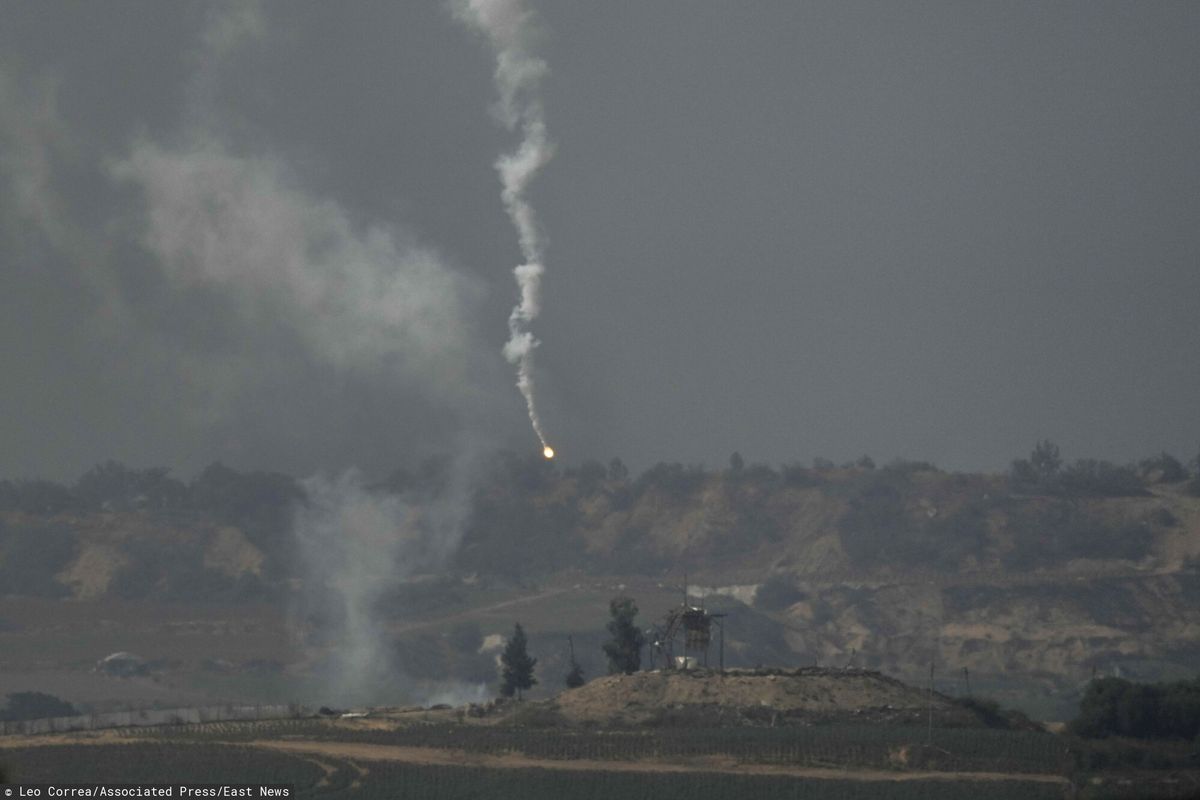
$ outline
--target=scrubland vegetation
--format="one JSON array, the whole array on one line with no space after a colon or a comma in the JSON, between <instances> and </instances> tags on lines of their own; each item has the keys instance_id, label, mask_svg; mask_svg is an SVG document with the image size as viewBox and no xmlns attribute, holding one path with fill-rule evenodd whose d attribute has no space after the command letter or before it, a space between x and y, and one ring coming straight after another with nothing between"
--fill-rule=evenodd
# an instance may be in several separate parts
<instances>
[{"instance_id":1,"label":"scrubland vegetation","mask_svg":"<svg viewBox=\"0 0 1200 800\"><path fill-rule=\"evenodd\" d=\"M987 558L994 545L996 515L1013 542L999 557L1007 569L1042 568L1074 558L1139 560L1148 554L1154 532L1179 523L1165 507L1152 519L1128 520L1082 501L1146 496L1150 487L1173 484L1200 495L1200 480L1181 461L1165 453L1125 466L1087 458L1066 464L1053 444L1044 440L1004 475L948 474L925 462L896 461L878 468L868 456L839 466L819 458L813 466L747 464L735 453L728 469L714 471L675 463L659 463L634 478L618 458L606 466L592 460L567 469L537 456L495 455L479 481L453 569L528 578L572 567L599 574L655 574L696 565L709 558L738 558L795 537L797 504L821 501L833 509L832 524L850 568L869 569L883 565L954 570ZM186 483L163 468L136 469L112 461L91 469L71 485L36 479L0 481L0 583L9 593L64 597L72 590L56 577L80 551L80 518L96 514L132 514L182 533L212 526L234 526L263 557L261 568L235 576L205 566L201 540L194 535L126 537L121 546L126 564L107 589L114 596L137 599L244 600L277 595L297 567L289 526L295 506L306 501L302 484L281 473L241 472L215 463ZM439 492L447 479L445 463L434 459L413 470L399 469L374 487L418 505ZM673 525L681 525L703 512L703 531L689 530L688 548L680 548Z\"/></svg>"},{"instance_id":2,"label":"scrubland vegetation","mask_svg":"<svg viewBox=\"0 0 1200 800\"><path fill-rule=\"evenodd\" d=\"M995 718L993 728L933 728L908 724L714 727L665 708L650 729L565 728L533 706L497 727L442 723L394 730L358 730L312 720L140 731L136 744L111 747L0 749L0 764L14 780L31 780L67 755L90 781L115 775L127 759L169 771L172 782L222 763L220 780L293 781L308 794L391 796L398 780L413 796L962 797L962 786L947 782L811 781L807 778L739 775L586 773L327 760L327 769L305 759L248 746L256 738L455 749L495 758L514 753L551 762L589 761L601 764L650 758L673 764L728 758L741 765L860 770L1066 775L1070 779L1107 770L1196 770L1200 688L1179 666L1195 664L1196 643L1186 637L1200 593L1196 554L1187 555L1199 510L1200 480L1194 465L1164 453L1133 464L1065 460L1047 440L1001 475L946 473L929 463L817 460L812 465L747 465L737 454L720 470L660 463L635 476L619 460L568 467L540 458L497 455L474 487L461 546L440 575L398 582L377 603L379 617L417 621L393 642L397 669L413 678L495 683L495 654L483 641L519 620L529 634L523 653L508 654L512 691L560 689L572 665L590 677L640 666L632 647L603 652L605 622L620 627L621 609L604 607L627 580L662 596L630 592L644 609L676 600L673 579L717 564L754 590L741 600L730 595L707 596L708 608L733 614L726 656L730 665L817 663L880 669L913 680L928 668L931 640L912 633L943 625L936 659L943 692L954 671L970 665L971 680L988 674L1062 676L1055 686L1082 687L1089 670L1167 663L1171 680L1102 678L1076 690L1061 691L1056 708L1080 705L1077 717L1062 736L1024 728L1017 717L954 684L960 702L982 718ZM304 486L285 474L245 473L214 464L188 482L163 470L100 465L69 485L37 480L0 481L0 587L9 596L102 599L131 603L286 605L299 580L290 525ZM445 464L435 461L397 471L372 489L418 506L444 490ZM978 797L1062 797L1063 785L1002 781L971 785ZM13 699L1 714L27 716L66 703L34 692ZM248 650L236 660L211 658L212 675L242 669L267 657ZM521 601L500 627L474 609ZM1121 797L1119 787L1081 785L1081 797ZM18 636L21 620L0 620L0 633Z\"/></svg>"}]
</instances>

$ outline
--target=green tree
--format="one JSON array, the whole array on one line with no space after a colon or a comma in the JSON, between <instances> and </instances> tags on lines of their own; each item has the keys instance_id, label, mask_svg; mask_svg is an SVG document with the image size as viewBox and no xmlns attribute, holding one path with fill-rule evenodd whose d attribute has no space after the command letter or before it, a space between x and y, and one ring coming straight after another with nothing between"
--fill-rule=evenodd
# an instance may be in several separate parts
<instances>
[{"instance_id":1,"label":"green tree","mask_svg":"<svg viewBox=\"0 0 1200 800\"><path fill-rule=\"evenodd\" d=\"M629 475L628 469L619 457L614 457L610 462L608 469L608 477L610 481L623 482L627 480Z\"/></svg>"},{"instance_id":2,"label":"green tree","mask_svg":"<svg viewBox=\"0 0 1200 800\"><path fill-rule=\"evenodd\" d=\"M1169 453L1162 451L1159 455L1146 458L1139 462L1140 477L1146 482L1163 483L1178 483L1184 481L1188 478L1188 472L1183 463Z\"/></svg>"},{"instance_id":3,"label":"green tree","mask_svg":"<svg viewBox=\"0 0 1200 800\"><path fill-rule=\"evenodd\" d=\"M79 478L71 492L89 508L122 511L137 508L163 509L182 506L187 498L187 488L183 483L169 476L170 468L158 467L141 470L133 469L111 459L94 467Z\"/></svg>"},{"instance_id":4,"label":"green tree","mask_svg":"<svg viewBox=\"0 0 1200 800\"><path fill-rule=\"evenodd\" d=\"M565 678L565 685L571 689L580 687L586 682L582 668L576 660L573 647L573 640L570 636L568 639L569 651L569 670Z\"/></svg>"},{"instance_id":5,"label":"green tree","mask_svg":"<svg viewBox=\"0 0 1200 800\"><path fill-rule=\"evenodd\" d=\"M1044 482L1053 478L1058 472L1062 465L1062 461L1059 449L1051 440L1045 439L1037 442L1030 456L1030 462L1038 479Z\"/></svg>"},{"instance_id":6,"label":"green tree","mask_svg":"<svg viewBox=\"0 0 1200 800\"><path fill-rule=\"evenodd\" d=\"M608 659L609 674L631 674L640 668L641 650L644 644L644 635L637 627L634 621L639 610L634 599L623 596L610 600L610 611L611 619L606 628L613 638L602 647Z\"/></svg>"},{"instance_id":7,"label":"green tree","mask_svg":"<svg viewBox=\"0 0 1200 800\"><path fill-rule=\"evenodd\" d=\"M583 462L575 473L580 489L586 492L592 492L606 480L607 470L603 464L595 460L588 460Z\"/></svg>"},{"instance_id":8,"label":"green tree","mask_svg":"<svg viewBox=\"0 0 1200 800\"><path fill-rule=\"evenodd\" d=\"M586 681L582 668L577 662L572 662L570 670L565 679L565 685L569 688L577 688L584 685Z\"/></svg>"},{"instance_id":9,"label":"green tree","mask_svg":"<svg viewBox=\"0 0 1200 800\"><path fill-rule=\"evenodd\" d=\"M1037 442L1028 459L1018 459L1013 462L1009 474L1010 480L1014 487L1023 491L1032 491L1053 492L1058 490L1058 480L1062 463L1061 455L1058 446L1046 438Z\"/></svg>"},{"instance_id":10,"label":"green tree","mask_svg":"<svg viewBox=\"0 0 1200 800\"><path fill-rule=\"evenodd\" d=\"M0 710L0 720L18 721L57 717L74 716L78 714L77 708L55 696L39 692L18 692L7 694L7 706Z\"/></svg>"},{"instance_id":11,"label":"green tree","mask_svg":"<svg viewBox=\"0 0 1200 800\"><path fill-rule=\"evenodd\" d=\"M538 659L530 657L527 651L527 637L521 625L517 623L514 627L514 632L501 656L501 694L506 697L511 697L515 694L520 700L522 691L530 688L538 682L532 673Z\"/></svg>"},{"instance_id":12,"label":"green tree","mask_svg":"<svg viewBox=\"0 0 1200 800\"><path fill-rule=\"evenodd\" d=\"M1085 737L1096 738L1119 736L1142 738L1170 738L1193 740L1200 734L1200 678L1172 683L1146 684L1134 683L1118 678L1102 678L1091 681L1082 697L1078 716L1070 725L1071 731Z\"/></svg>"}]
</instances>

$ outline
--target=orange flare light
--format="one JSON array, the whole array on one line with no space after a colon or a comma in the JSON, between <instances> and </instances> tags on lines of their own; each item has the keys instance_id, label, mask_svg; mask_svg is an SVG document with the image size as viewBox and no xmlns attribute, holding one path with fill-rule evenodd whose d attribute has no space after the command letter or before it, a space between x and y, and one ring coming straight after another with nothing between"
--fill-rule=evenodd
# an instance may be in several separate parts
<instances>
[{"instance_id":1,"label":"orange flare light","mask_svg":"<svg viewBox=\"0 0 1200 800\"><path fill-rule=\"evenodd\" d=\"M555 455L555 452L553 448L547 445L543 448L543 454L546 459L553 459Z\"/></svg>"}]
</instances>

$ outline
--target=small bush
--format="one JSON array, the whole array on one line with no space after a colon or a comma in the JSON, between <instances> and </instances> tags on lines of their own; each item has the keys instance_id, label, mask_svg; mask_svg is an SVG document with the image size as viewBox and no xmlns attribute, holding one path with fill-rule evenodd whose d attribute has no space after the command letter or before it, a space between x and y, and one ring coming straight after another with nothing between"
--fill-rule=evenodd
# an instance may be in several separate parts
<instances>
[{"instance_id":1,"label":"small bush","mask_svg":"<svg viewBox=\"0 0 1200 800\"><path fill-rule=\"evenodd\" d=\"M1128 466L1118 466L1106 461L1091 459L1079 459L1071 466L1062 470L1057 479L1059 490L1063 495L1081 497L1085 496L1116 497L1143 496L1146 492L1135 470Z\"/></svg>"},{"instance_id":2,"label":"small bush","mask_svg":"<svg viewBox=\"0 0 1200 800\"><path fill-rule=\"evenodd\" d=\"M954 700L956 704L973 712L982 723L990 728L1006 730L1044 730L1041 726L1029 719L1028 715L1016 710L1002 708L998 702L990 699L974 697L961 697Z\"/></svg>"},{"instance_id":3,"label":"small bush","mask_svg":"<svg viewBox=\"0 0 1200 800\"><path fill-rule=\"evenodd\" d=\"M792 488L812 488L821 486L825 483L824 479L820 476L815 468L811 469L799 464L787 464L782 467L780 471L782 483L786 486Z\"/></svg>"},{"instance_id":4,"label":"small bush","mask_svg":"<svg viewBox=\"0 0 1200 800\"><path fill-rule=\"evenodd\" d=\"M1138 464L1140 475L1143 480L1148 483L1178 483L1187 479L1189 473L1178 459L1163 451L1159 455L1144 459Z\"/></svg>"},{"instance_id":5,"label":"small bush","mask_svg":"<svg viewBox=\"0 0 1200 800\"><path fill-rule=\"evenodd\" d=\"M922 472L939 472L938 468L930 462L924 461L916 461L897 458L887 464L883 469L892 473L907 474Z\"/></svg>"},{"instance_id":6,"label":"small bush","mask_svg":"<svg viewBox=\"0 0 1200 800\"><path fill-rule=\"evenodd\" d=\"M1066 499L1043 503L1033 503L1014 509L1010 515L1009 526L1013 534L1015 548L1003 557L1005 567L1013 569L1026 569L1077 558L1141 560L1149 553L1154 537L1148 526L1134 523L1114 524L1102 518L1094 518L1076 504Z\"/></svg>"},{"instance_id":7,"label":"small bush","mask_svg":"<svg viewBox=\"0 0 1200 800\"><path fill-rule=\"evenodd\" d=\"M49 694L38 692L18 692L7 695L7 706L0 710L0 721L17 721L74 716L78 714L77 709L69 703Z\"/></svg>"},{"instance_id":8,"label":"small bush","mask_svg":"<svg viewBox=\"0 0 1200 800\"><path fill-rule=\"evenodd\" d=\"M555 707L539 703L517 704L513 712L506 717L503 724L513 727L542 728L556 728L570 726L568 721Z\"/></svg>"}]
</instances>

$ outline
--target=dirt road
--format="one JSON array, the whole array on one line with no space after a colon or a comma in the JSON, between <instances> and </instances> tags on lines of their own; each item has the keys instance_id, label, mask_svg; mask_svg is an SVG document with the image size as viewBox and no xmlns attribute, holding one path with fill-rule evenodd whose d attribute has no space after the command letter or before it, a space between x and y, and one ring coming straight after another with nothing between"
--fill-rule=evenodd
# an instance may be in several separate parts
<instances>
[{"instance_id":1,"label":"dirt road","mask_svg":"<svg viewBox=\"0 0 1200 800\"><path fill-rule=\"evenodd\" d=\"M397 762L421 765L464 766L497 769L534 768L573 771L642 772L665 773L692 772L712 772L748 775L772 775L818 779L864 781L1007 781L1068 784L1063 776L1046 774L975 772L894 771L865 769L845 769L744 764L727 757L707 757L678 762L596 760L580 759L562 760L533 758L520 754L489 755L449 749L394 746L358 743L281 740L255 740L247 745L291 753L355 760Z\"/></svg>"},{"instance_id":2,"label":"dirt road","mask_svg":"<svg viewBox=\"0 0 1200 800\"><path fill-rule=\"evenodd\" d=\"M361 775L365 772L355 761L393 762L422 765L512 769L534 768L551 770L650 773L724 773L742 775L768 775L815 779L878 782L882 781L1017 782L1068 785L1067 778L1053 774L952 771L897 771L862 768L845 769L740 763L728 756L710 756L679 761L570 759L540 759L517 753L498 755L475 753L452 749L397 746L361 743L266 739L247 742L207 742L238 747L253 747L296 755L348 761ZM0 748L75 745L113 746L146 742L142 739L124 738L115 730L86 735L79 734L0 737Z\"/></svg>"}]
</instances>

